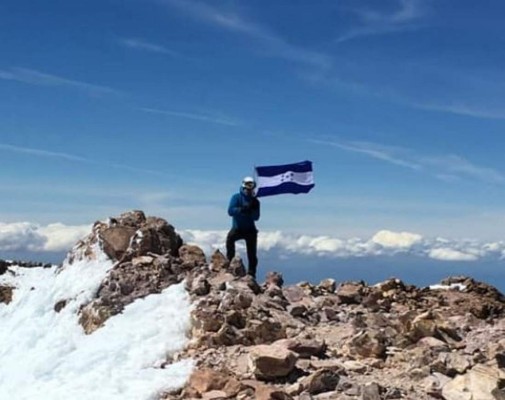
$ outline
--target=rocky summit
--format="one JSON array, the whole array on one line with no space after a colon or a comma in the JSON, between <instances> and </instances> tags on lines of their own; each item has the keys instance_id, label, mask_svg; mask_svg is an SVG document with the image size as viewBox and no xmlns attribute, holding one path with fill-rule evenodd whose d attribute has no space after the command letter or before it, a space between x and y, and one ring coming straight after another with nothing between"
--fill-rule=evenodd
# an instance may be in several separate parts
<instances>
[{"instance_id":1,"label":"rocky summit","mask_svg":"<svg viewBox=\"0 0 505 400\"><path fill-rule=\"evenodd\" d=\"M85 332L90 334L103 326L109 317L122 312L125 306L150 294L159 293L172 284L184 281L193 303L189 345L182 351L166 359L161 368L183 359L194 359L195 367L185 386L174 392L163 393L159 399L255 399L262 400L286 399L384 400L389 399L505 400L505 297L492 286L466 277L450 277L431 288L418 288L395 278L373 285L362 282L338 282L329 278L316 285L306 282L285 287L282 275L270 271L262 285L247 275L240 258L229 261L218 251L208 256L197 246L185 244L172 226L161 218L147 217L140 211L133 211L94 225L92 233L76 245L67 258L66 268L71 268L73 259L92 258L97 245L115 262L92 300L80 309L80 322ZM0 301L8 302L12 294L10 288L0 288ZM55 312L65 307L65 299L54 305Z\"/></svg>"}]
</instances>

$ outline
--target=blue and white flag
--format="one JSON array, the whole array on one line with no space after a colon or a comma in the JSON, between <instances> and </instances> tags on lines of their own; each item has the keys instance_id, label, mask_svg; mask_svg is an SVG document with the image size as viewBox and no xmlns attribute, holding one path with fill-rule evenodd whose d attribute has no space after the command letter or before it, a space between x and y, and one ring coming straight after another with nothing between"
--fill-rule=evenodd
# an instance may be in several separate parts
<instances>
[{"instance_id":1,"label":"blue and white flag","mask_svg":"<svg viewBox=\"0 0 505 400\"><path fill-rule=\"evenodd\" d=\"M291 193L295 194L302 193L307 193L315 186L313 177L312 162L308 161L304 161L298 163L273 166L261 166L255 168L257 180L257 197L262 197L287 193Z\"/></svg>"}]
</instances>

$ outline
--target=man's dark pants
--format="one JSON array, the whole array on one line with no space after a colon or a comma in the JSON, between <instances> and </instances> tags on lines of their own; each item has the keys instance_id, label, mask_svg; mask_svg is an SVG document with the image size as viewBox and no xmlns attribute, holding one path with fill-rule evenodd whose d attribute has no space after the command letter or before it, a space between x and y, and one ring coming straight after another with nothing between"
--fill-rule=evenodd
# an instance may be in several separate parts
<instances>
[{"instance_id":1,"label":"man's dark pants","mask_svg":"<svg viewBox=\"0 0 505 400\"><path fill-rule=\"evenodd\" d=\"M258 262L257 255L257 231L247 232L242 232L236 229L231 229L227 235L226 244L227 258L231 261L235 255L235 242L242 239L246 241L246 245L248 261L248 274L256 278L256 270Z\"/></svg>"}]
</instances>

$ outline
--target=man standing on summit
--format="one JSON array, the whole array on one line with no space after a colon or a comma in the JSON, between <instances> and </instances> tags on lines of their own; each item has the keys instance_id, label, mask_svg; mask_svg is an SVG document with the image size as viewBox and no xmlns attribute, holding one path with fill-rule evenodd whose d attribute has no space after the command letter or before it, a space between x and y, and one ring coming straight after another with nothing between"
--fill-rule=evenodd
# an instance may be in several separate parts
<instances>
[{"instance_id":1,"label":"man standing on summit","mask_svg":"<svg viewBox=\"0 0 505 400\"><path fill-rule=\"evenodd\" d=\"M231 198L228 209L228 213L232 218L232 227L227 236L226 243L227 258L231 261L235 255L235 241L243 239L246 243L248 262L248 274L256 279L256 269L258 261L257 256L257 235L258 231L254 222L260 219L260 204L258 200L255 196L254 190L256 186L255 180L251 177L244 177L239 193L234 194Z\"/></svg>"}]
</instances>

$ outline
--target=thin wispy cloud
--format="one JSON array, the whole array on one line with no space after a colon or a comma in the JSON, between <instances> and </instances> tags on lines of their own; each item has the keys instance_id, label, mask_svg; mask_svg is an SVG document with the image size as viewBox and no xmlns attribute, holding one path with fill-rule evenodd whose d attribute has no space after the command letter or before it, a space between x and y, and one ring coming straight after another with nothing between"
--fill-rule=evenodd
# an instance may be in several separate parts
<instances>
[{"instance_id":1,"label":"thin wispy cloud","mask_svg":"<svg viewBox=\"0 0 505 400\"><path fill-rule=\"evenodd\" d=\"M399 0L396 9L391 12L378 11L370 9L352 9L359 21L359 25L337 38L336 42L340 43L361 37L385 34L419 28L418 24L421 17L425 16L426 10L425 5L419 0Z\"/></svg>"},{"instance_id":2,"label":"thin wispy cloud","mask_svg":"<svg viewBox=\"0 0 505 400\"><path fill-rule=\"evenodd\" d=\"M65 153L49 151L45 150L16 146L8 144L0 144L0 150L17 153L32 155L42 157L56 158L63 159L69 161L82 162L89 163L92 161L83 157Z\"/></svg>"},{"instance_id":3,"label":"thin wispy cloud","mask_svg":"<svg viewBox=\"0 0 505 400\"><path fill-rule=\"evenodd\" d=\"M84 92L90 95L96 96L105 95L119 95L121 92L106 86L98 85L50 74L32 69L14 67L7 70L0 70L0 79L21 82L27 84L39 86L60 87L64 87L76 89Z\"/></svg>"},{"instance_id":4,"label":"thin wispy cloud","mask_svg":"<svg viewBox=\"0 0 505 400\"><path fill-rule=\"evenodd\" d=\"M452 102L445 104L438 102L420 103L414 102L410 104L417 108L426 110L442 112L477 118L490 119L505 119L505 105L502 107L492 107L484 105L455 103ZM483 104L487 101L484 99Z\"/></svg>"},{"instance_id":5,"label":"thin wispy cloud","mask_svg":"<svg viewBox=\"0 0 505 400\"><path fill-rule=\"evenodd\" d=\"M143 173L161 176L165 176L167 175L159 171L135 167L123 164L103 162L72 154L59 152L49 151L41 149L31 148L12 145L8 144L0 143L0 151L7 151L7 152L24 154L41 157L59 159L67 161L89 164L124 170L139 173Z\"/></svg>"},{"instance_id":6,"label":"thin wispy cloud","mask_svg":"<svg viewBox=\"0 0 505 400\"><path fill-rule=\"evenodd\" d=\"M204 114L188 112L183 112L171 110L164 110L148 108L138 108L142 111L147 113L164 115L166 116L173 117L182 118L206 122L228 126L237 126L242 125L240 121L231 118L225 117L218 115Z\"/></svg>"},{"instance_id":7,"label":"thin wispy cloud","mask_svg":"<svg viewBox=\"0 0 505 400\"><path fill-rule=\"evenodd\" d=\"M419 171L425 171L430 173L438 179L450 182L467 179L493 184L505 184L505 175L501 172L489 167L477 165L458 155L453 154L437 156L427 156L419 154L410 149L399 147L387 146L380 144L368 142L353 141L309 140L313 143L332 146L350 152L359 153L392 164L406 168Z\"/></svg>"},{"instance_id":8,"label":"thin wispy cloud","mask_svg":"<svg viewBox=\"0 0 505 400\"><path fill-rule=\"evenodd\" d=\"M328 55L293 45L287 42L282 38L265 27L252 21L248 20L243 16L237 13L221 9L212 5L190 0L158 0L162 3L177 9L194 19L219 28L224 29L233 33L240 34L261 42L267 50L269 55L303 64L326 69L332 66L332 59Z\"/></svg>"},{"instance_id":9,"label":"thin wispy cloud","mask_svg":"<svg viewBox=\"0 0 505 400\"><path fill-rule=\"evenodd\" d=\"M478 166L457 155L449 155L442 157L424 157L420 160L427 165L432 165L436 168L442 169L452 175L466 176L478 180L491 183L501 184L505 183L505 176L501 173L491 168Z\"/></svg>"},{"instance_id":10,"label":"thin wispy cloud","mask_svg":"<svg viewBox=\"0 0 505 400\"><path fill-rule=\"evenodd\" d=\"M368 142L343 142L320 140L310 140L311 142L336 147L348 151L364 154L370 157L393 164L415 170L422 169L422 166L416 162L401 158L397 153L405 153L405 149L394 147L386 146Z\"/></svg>"},{"instance_id":11,"label":"thin wispy cloud","mask_svg":"<svg viewBox=\"0 0 505 400\"><path fill-rule=\"evenodd\" d=\"M161 45L152 43L138 38L123 38L119 40L119 44L125 47L137 50L150 52L155 53L168 55L174 57L179 57L179 54Z\"/></svg>"}]
</instances>

